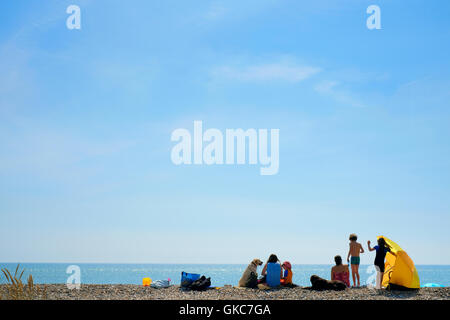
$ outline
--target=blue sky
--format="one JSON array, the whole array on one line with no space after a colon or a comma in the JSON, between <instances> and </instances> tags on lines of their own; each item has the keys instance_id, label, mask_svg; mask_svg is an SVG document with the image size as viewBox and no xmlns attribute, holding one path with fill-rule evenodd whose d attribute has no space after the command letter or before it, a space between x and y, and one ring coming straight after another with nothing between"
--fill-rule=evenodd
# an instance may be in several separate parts
<instances>
[{"instance_id":1,"label":"blue sky","mask_svg":"<svg viewBox=\"0 0 450 320\"><path fill-rule=\"evenodd\" d=\"M41 1L7 0L0 3L0 261L27 262L105 262L246 263L256 257L264 259L272 252L293 263L331 263L335 254L347 255L349 233L356 232L364 244L382 233L401 244L417 264L450 264L450 146L450 41L449 3L442 1L210 1ZM258 165L175 166L170 159L172 131L178 128L193 129L193 120L202 120L204 128L280 128L280 172L275 176L260 176ZM81 6L81 30L66 29L66 9L71 3ZM367 7L376 3L381 9L381 30L366 29ZM373 263L373 253L363 254L361 263Z\"/></svg>"}]
</instances>

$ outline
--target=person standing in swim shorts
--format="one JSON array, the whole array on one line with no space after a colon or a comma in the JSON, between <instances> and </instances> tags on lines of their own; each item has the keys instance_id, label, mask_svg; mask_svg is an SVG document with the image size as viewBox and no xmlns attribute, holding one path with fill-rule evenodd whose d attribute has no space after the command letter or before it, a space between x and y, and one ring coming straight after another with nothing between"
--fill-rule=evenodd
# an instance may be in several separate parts
<instances>
[{"instance_id":1,"label":"person standing in swim shorts","mask_svg":"<svg viewBox=\"0 0 450 320\"><path fill-rule=\"evenodd\" d=\"M364 250L361 244L356 241L357 239L357 235L355 234L351 234L349 238L350 242L349 246L349 250L347 258L347 262L351 262L351 267L353 283L353 287L359 287L360 285L359 265L360 263L360 253L364 253ZM356 281L357 279L357 283L356 285Z\"/></svg>"}]
</instances>

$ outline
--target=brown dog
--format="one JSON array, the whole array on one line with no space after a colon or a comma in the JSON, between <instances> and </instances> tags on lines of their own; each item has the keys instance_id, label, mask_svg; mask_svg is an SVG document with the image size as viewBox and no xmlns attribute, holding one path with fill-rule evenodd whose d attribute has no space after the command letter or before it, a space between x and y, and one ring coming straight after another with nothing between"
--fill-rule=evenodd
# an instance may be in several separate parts
<instances>
[{"instance_id":1,"label":"brown dog","mask_svg":"<svg viewBox=\"0 0 450 320\"><path fill-rule=\"evenodd\" d=\"M251 280L253 278L257 279L258 275L257 271L257 267L262 265L263 263L262 261L258 259L254 259L247 267L244 272L238 284L239 287L248 287Z\"/></svg>"},{"instance_id":2,"label":"brown dog","mask_svg":"<svg viewBox=\"0 0 450 320\"><path fill-rule=\"evenodd\" d=\"M333 290L338 291L345 290L347 287L345 283L341 281L337 280L333 280L331 281L323 279L316 275L312 275L310 279L312 286L308 289L315 290Z\"/></svg>"}]
</instances>

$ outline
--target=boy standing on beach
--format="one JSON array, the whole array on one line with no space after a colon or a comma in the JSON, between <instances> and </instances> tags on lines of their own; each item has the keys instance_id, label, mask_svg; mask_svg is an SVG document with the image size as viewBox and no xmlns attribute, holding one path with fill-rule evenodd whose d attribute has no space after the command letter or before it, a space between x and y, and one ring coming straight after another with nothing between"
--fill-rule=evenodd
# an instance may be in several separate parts
<instances>
[{"instance_id":1,"label":"boy standing on beach","mask_svg":"<svg viewBox=\"0 0 450 320\"><path fill-rule=\"evenodd\" d=\"M357 239L357 235L355 234L351 234L349 238L350 242L349 246L349 250L347 258L347 262L349 262L350 260L352 273L353 283L354 288L355 286L359 287L360 285L359 267L360 261L360 253L364 253L364 250L361 244L356 241ZM357 286L356 283L356 279L357 281ZM351 261L350 259L351 256Z\"/></svg>"}]
</instances>

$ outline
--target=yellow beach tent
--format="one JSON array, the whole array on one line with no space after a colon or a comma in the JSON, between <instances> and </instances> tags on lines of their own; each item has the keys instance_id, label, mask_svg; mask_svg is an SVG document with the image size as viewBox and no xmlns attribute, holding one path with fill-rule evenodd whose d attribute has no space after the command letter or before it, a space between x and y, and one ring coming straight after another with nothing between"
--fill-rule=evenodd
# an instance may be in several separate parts
<instances>
[{"instance_id":1,"label":"yellow beach tent","mask_svg":"<svg viewBox=\"0 0 450 320\"><path fill-rule=\"evenodd\" d=\"M388 252L386 255L385 268L385 272L383 278L382 284L384 287L388 287L388 285L392 285L399 286L410 289L420 289L420 283L418 273L411 258L408 255L400 246L391 240L383 236L379 236L378 239L383 237L385 241L395 255Z\"/></svg>"}]
</instances>

